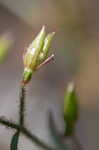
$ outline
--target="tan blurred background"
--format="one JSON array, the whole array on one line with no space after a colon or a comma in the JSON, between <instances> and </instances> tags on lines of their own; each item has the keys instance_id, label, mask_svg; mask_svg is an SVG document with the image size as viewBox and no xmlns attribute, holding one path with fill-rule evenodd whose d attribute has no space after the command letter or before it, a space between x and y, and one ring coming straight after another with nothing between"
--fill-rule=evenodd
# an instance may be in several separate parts
<instances>
[{"instance_id":1,"label":"tan blurred background","mask_svg":"<svg viewBox=\"0 0 99 150\"><path fill-rule=\"evenodd\" d=\"M40 31L42 25L46 25L46 31L55 31L56 35L53 41L52 50L55 54L55 62L50 64L39 71L35 74L31 83L28 89L27 101L26 124L30 130L39 137L47 142L51 143L51 140L49 139L47 125L47 112L49 108L54 112L55 119L60 130L62 131L63 124L62 115L63 99L65 90L68 82L72 80L76 85L79 98L80 110L80 116L79 121L77 127L77 135L82 145L84 150L97 150L99 147L99 143L98 141L99 137L98 133L99 127L99 80L98 81L99 73L99 16L98 18L99 10L99 0L0 0L0 35L7 34L8 36L7 38L12 40L11 44L9 47L8 53L4 61L0 65L0 115L6 116L10 119L17 120L18 116L17 112L18 108L19 80L20 82L23 69L22 56L24 50L33 39L36 34ZM5 128L0 126L0 149L4 150L8 150L9 148L11 136L13 132L9 130L5 130ZM19 150L27 150L25 149L34 150L38 150L39 148L32 144L25 138L21 136L19 146Z\"/></svg>"}]
</instances>

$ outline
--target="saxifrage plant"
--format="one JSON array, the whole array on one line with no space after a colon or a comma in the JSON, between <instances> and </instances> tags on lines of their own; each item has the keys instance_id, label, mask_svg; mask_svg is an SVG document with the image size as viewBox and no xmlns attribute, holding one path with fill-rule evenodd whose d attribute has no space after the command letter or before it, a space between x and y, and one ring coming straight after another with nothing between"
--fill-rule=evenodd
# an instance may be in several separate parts
<instances>
[{"instance_id":1,"label":"saxifrage plant","mask_svg":"<svg viewBox=\"0 0 99 150\"><path fill-rule=\"evenodd\" d=\"M50 134L55 146L54 147L50 146L44 142L35 135L31 133L25 125L24 123L25 121L25 113L24 113L26 109L25 99L26 97L26 87L29 83L30 82L32 77L35 73L38 70L43 66L45 65L54 59L54 55L53 53L50 57L49 54L49 53L51 42L55 33L50 33L46 35L45 28L44 26L43 26L40 32L34 40L29 46L27 50L24 54L23 57L24 69L21 82L20 81L20 86L19 105L19 118L17 123L15 122L10 121L4 118L0 117L0 124L1 124L15 130L11 140L10 150L18 150L18 143L20 134L22 134L28 138L32 142L36 144L40 147L46 150L68 150L67 145L63 142L64 140L63 139L71 138L73 141L77 149L81 150L82 148L75 135L75 127L78 117L78 106L77 97L74 85L73 83L69 83L68 88L67 86L67 91L65 92L64 105L63 115L64 121L65 126L64 133L59 133L56 125L55 124L55 123L52 112L49 112L48 119L49 124L49 128ZM71 148L74 149L74 148L75 147Z\"/></svg>"}]
</instances>

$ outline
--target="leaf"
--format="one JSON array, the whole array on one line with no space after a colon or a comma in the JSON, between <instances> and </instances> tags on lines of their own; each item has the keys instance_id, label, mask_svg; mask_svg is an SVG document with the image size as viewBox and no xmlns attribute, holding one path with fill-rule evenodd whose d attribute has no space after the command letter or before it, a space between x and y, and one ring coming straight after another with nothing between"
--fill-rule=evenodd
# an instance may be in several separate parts
<instances>
[{"instance_id":1,"label":"leaf","mask_svg":"<svg viewBox=\"0 0 99 150\"><path fill-rule=\"evenodd\" d=\"M10 150L18 150L18 146L19 136L19 131L17 131L13 136L11 141Z\"/></svg>"},{"instance_id":2,"label":"leaf","mask_svg":"<svg viewBox=\"0 0 99 150\"><path fill-rule=\"evenodd\" d=\"M57 128L54 121L53 116L51 112L49 112L49 118L48 119L49 123L48 121L49 125L49 129L51 137L53 140L57 150L66 150L66 148L62 141L61 137L60 137L58 132L57 129Z\"/></svg>"}]
</instances>

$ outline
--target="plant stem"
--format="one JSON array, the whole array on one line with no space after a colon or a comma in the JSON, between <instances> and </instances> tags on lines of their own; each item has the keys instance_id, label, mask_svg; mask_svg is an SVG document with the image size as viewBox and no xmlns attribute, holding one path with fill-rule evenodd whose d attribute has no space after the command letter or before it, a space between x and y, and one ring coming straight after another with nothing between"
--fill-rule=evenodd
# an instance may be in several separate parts
<instances>
[{"instance_id":1,"label":"plant stem","mask_svg":"<svg viewBox=\"0 0 99 150\"><path fill-rule=\"evenodd\" d=\"M22 129L22 133L27 137L33 142L39 146L40 147L47 150L55 150L43 142L29 131L29 130L23 127Z\"/></svg>"},{"instance_id":2,"label":"plant stem","mask_svg":"<svg viewBox=\"0 0 99 150\"><path fill-rule=\"evenodd\" d=\"M51 148L44 143L42 141L32 134L31 133L29 130L24 127L24 118L25 114L24 116L25 106L25 95L26 97L25 92L25 86L26 85L22 84L20 94L20 110L19 114L20 118L20 127L21 127L20 131L33 142L40 146L41 147L47 150L52 150L52 148Z\"/></svg>"},{"instance_id":3,"label":"plant stem","mask_svg":"<svg viewBox=\"0 0 99 150\"><path fill-rule=\"evenodd\" d=\"M24 118L25 114L24 116L25 108L25 85L23 84L21 85L20 94L20 99L18 100L20 100L19 104L20 102L19 107L19 123L21 127L24 126Z\"/></svg>"},{"instance_id":4,"label":"plant stem","mask_svg":"<svg viewBox=\"0 0 99 150\"><path fill-rule=\"evenodd\" d=\"M9 128L19 130L20 128L20 126L13 122L6 120L2 118L0 118L0 124L1 124Z\"/></svg>"},{"instance_id":5,"label":"plant stem","mask_svg":"<svg viewBox=\"0 0 99 150\"><path fill-rule=\"evenodd\" d=\"M10 150L18 150L18 144L20 132L19 130L17 131L16 131L12 137L10 146Z\"/></svg>"},{"instance_id":6,"label":"plant stem","mask_svg":"<svg viewBox=\"0 0 99 150\"><path fill-rule=\"evenodd\" d=\"M9 127L13 129L20 130L20 132L23 134L29 139L37 145L42 148L48 150L55 150L49 146L45 143L40 140L39 138L32 134L29 130L24 127L23 127L20 129L20 126L15 123L11 122L7 120L5 120L1 118L0 119L0 123L6 126L7 127Z\"/></svg>"},{"instance_id":7,"label":"plant stem","mask_svg":"<svg viewBox=\"0 0 99 150\"><path fill-rule=\"evenodd\" d=\"M82 146L79 141L77 137L74 135L71 136L71 137L74 144L75 144L76 148L76 149L81 150L83 150Z\"/></svg>"},{"instance_id":8,"label":"plant stem","mask_svg":"<svg viewBox=\"0 0 99 150\"><path fill-rule=\"evenodd\" d=\"M42 141L28 130L28 129L24 127L24 118L25 104L25 85L23 84L21 85L20 98L20 104L19 108L20 106L19 113L19 124L17 124L13 122L7 120L1 117L0 120L0 124L6 125L5 126L10 128L15 129L19 132L23 134L34 143L40 147L47 150L55 150Z\"/></svg>"}]
</instances>

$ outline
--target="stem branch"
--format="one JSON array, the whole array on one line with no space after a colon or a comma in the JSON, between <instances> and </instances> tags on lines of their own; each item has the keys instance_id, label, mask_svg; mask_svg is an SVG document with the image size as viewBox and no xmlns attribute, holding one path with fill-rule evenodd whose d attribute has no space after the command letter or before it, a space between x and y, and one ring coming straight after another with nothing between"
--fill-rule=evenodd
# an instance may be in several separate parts
<instances>
[{"instance_id":1,"label":"stem branch","mask_svg":"<svg viewBox=\"0 0 99 150\"><path fill-rule=\"evenodd\" d=\"M5 120L1 118L0 119L0 124L2 124L6 126L7 127L9 127L13 129L20 130L21 133L22 133L29 139L34 143L40 147L47 150L55 150L42 141L37 137L30 132L29 130L24 127L21 127L21 129L20 129L20 125L18 125L15 123L11 122L7 120Z\"/></svg>"},{"instance_id":2,"label":"stem branch","mask_svg":"<svg viewBox=\"0 0 99 150\"><path fill-rule=\"evenodd\" d=\"M39 146L40 147L47 150L55 150L43 142L29 131L29 130L23 127L22 129L22 133L27 137L33 142Z\"/></svg>"}]
</instances>

